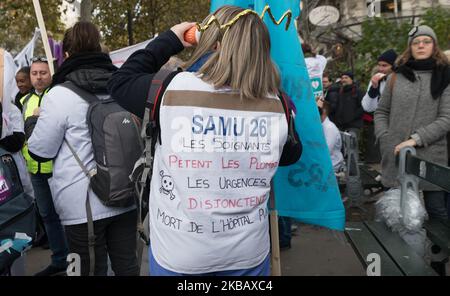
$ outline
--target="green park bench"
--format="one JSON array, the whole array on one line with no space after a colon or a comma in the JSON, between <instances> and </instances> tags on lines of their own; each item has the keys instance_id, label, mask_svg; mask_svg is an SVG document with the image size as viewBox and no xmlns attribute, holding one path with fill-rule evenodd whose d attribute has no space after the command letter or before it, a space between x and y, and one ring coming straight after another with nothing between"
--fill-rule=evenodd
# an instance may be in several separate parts
<instances>
[{"instance_id":1,"label":"green park bench","mask_svg":"<svg viewBox=\"0 0 450 296\"><path fill-rule=\"evenodd\" d=\"M407 174L425 180L438 186L447 192L450 192L450 168L432 163L421 159L416 156L413 150L407 154L405 165L405 170ZM424 227L427 232L427 235L433 244L431 250L432 256L436 256L437 261L444 263L448 262L448 257L450 253L450 224L448 220L444 221L437 219L430 219L424 223ZM441 274L445 274L445 265L441 265L440 267L437 267Z\"/></svg>"},{"instance_id":2,"label":"green park bench","mask_svg":"<svg viewBox=\"0 0 450 296\"><path fill-rule=\"evenodd\" d=\"M347 223L345 233L352 247L365 268L367 269L372 261L368 260L369 255L375 253L379 255L381 268L380 269L380 275L391 276L398 276L402 275L409 276L434 276L438 274L397 234L392 232L383 222L351 222ZM423 179L440 187L445 191L450 192L450 168L432 163L424 160L416 156L415 149L411 147L405 147L400 154L399 179L401 184L402 202L406 200L406 196L407 188L411 188L418 193L418 178ZM434 245L433 248L438 252L450 253L450 223L446 221L435 220L431 219L424 223L424 228L426 229L428 237Z\"/></svg>"},{"instance_id":3,"label":"green park bench","mask_svg":"<svg viewBox=\"0 0 450 296\"><path fill-rule=\"evenodd\" d=\"M427 181L440 187L447 192L450 192L450 168L425 161L415 156L415 153L408 153L406 159L406 173ZM432 219L425 222L424 227L430 240L444 251L450 254L450 222Z\"/></svg>"},{"instance_id":4,"label":"green park bench","mask_svg":"<svg viewBox=\"0 0 450 296\"><path fill-rule=\"evenodd\" d=\"M384 223L371 221L373 222L347 222L345 234L366 271L372 261L368 259L370 254L378 254L380 258L380 276L437 276L436 272L418 255L415 252L398 234L394 233L386 227Z\"/></svg>"},{"instance_id":5,"label":"green park bench","mask_svg":"<svg viewBox=\"0 0 450 296\"><path fill-rule=\"evenodd\" d=\"M447 251L447 253L450 253L450 222L447 221L435 220L432 219L425 222L424 227L430 240L436 245L440 247L443 251Z\"/></svg>"}]
</instances>

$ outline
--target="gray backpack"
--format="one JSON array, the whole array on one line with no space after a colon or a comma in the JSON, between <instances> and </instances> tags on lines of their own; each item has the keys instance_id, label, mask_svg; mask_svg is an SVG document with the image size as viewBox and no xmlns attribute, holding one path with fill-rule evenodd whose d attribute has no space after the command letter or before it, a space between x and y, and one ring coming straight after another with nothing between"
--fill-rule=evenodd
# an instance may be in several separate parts
<instances>
[{"instance_id":1,"label":"gray backpack","mask_svg":"<svg viewBox=\"0 0 450 296\"><path fill-rule=\"evenodd\" d=\"M72 90L89 103L89 108L87 114L87 122L91 137L94 154L94 158L97 165L94 171L88 172L86 167L80 161L79 163L83 170L90 178L90 185L93 191L105 206L116 207L128 207L135 203L136 195L134 185L129 177L133 169L134 164L138 159L142 153L143 147L140 136L140 122L135 116L121 107L112 99L99 100L95 95L77 86L73 82L64 82L63 86ZM73 154L79 159L73 150ZM72 146L68 146L72 151Z\"/></svg>"},{"instance_id":2,"label":"gray backpack","mask_svg":"<svg viewBox=\"0 0 450 296\"><path fill-rule=\"evenodd\" d=\"M101 100L94 94L79 87L72 82L68 81L61 85L76 93L89 104L89 107L86 118L91 137L94 154L94 159L97 165L95 169L89 171L70 144L66 142L74 157L83 171L90 181L90 187L104 205L112 207L127 207L136 203L137 195L134 184L130 178L135 163L139 158L143 150L140 134L140 124L139 119L121 107L111 98ZM89 193L86 197L86 208L88 224L88 236L90 263L90 275L94 275L95 265L95 237L92 212L89 200Z\"/></svg>"}]
</instances>

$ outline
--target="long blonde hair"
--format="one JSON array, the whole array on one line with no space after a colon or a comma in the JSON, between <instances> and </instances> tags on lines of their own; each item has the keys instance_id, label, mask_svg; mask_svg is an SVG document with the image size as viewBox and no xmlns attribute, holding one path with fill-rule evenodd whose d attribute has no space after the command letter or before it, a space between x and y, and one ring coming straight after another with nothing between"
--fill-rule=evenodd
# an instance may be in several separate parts
<instances>
[{"instance_id":1,"label":"long blonde hair","mask_svg":"<svg viewBox=\"0 0 450 296\"><path fill-rule=\"evenodd\" d=\"M251 13L240 18L235 24L228 28L225 32L221 32L217 26L213 25L208 29L202 33L199 43L191 59L186 63L185 67L191 65L206 53L213 50L212 54L198 72L203 80L214 85L215 88L230 87L235 90L238 90L243 98L257 99L266 98L268 95L277 93L280 86L280 79L278 71L270 56L270 39L267 27L263 22L258 15ZM217 10L214 14L220 23L223 24L229 21L244 9L233 6L223 6ZM208 21L210 16L205 19L204 23ZM214 51L214 49L218 42L220 43Z\"/></svg>"}]
</instances>

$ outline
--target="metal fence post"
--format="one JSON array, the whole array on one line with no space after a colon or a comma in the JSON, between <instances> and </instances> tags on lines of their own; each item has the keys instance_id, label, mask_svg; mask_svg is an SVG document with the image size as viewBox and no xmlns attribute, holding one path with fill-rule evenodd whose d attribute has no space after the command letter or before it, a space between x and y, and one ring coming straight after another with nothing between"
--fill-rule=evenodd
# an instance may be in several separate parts
<instances>
[{"instance_id":1,"label":"metal fence post","mask_svg":"<svg viewBox=\"0 0 450 296\"><path fill-rule=\"evenodd\" d=\"M419 193L418 182L419 182L418 177L410 174L407 174L406 169L406 158L408 154L416 156L416 152L415 148L411 147L405 147L400 151L399 168L399 172L398 179L400 183L401 187L401 202L400 207L401 205L402 216L404 216L405 203L408 198L408 189L413 190L419 197Z\"/></svg>"},{"instance_id":2,"label":"metal fence post","mask_svg":"<svg viewBox=\"0 0 450 296\"><path fill-rule=\"evenodd\" d=\"M347 154L346 173L346 184L345 195L350 199L349 207L355 207L361 209L362 211L366 211L362 206L364 202L364 194L363 190L362 185L358 160L358 142L356 134L353 132L342 132L341 136L343 140L346 154Z\"/></svg>"}]
</instances>

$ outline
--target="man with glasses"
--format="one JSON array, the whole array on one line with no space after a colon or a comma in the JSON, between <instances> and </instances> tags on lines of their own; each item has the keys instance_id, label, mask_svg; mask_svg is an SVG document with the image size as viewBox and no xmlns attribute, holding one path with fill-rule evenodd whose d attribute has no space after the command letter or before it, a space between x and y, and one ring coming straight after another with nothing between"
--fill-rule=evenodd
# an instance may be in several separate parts
<instances>
[{"instance_id":1,"label":"man with glasses","mask_svg":"<svg viewBox=\"0 0 450 296\"><path fill-rule=\"evenodd\" d=\"M49 185L48 180L52 175L52 161L40 161L30 155L26 143L22 151L27 163L27 167L30 174L39 212L43 220L49 243L49 246L52 252L52 261L50 265L42 271L36 274L38 276L49 276L65 271L67 266L66 258L68 253L68 249L64 232L58 215L55 210ZM41 57L37 57L32 59L30 74L31 81L33 88L29 94L25 96L20 100L23 107L23 116L25 123L25 131L27 140L31 136L34 127L38 119L40 111L40 107L52 82L52 78L47 59Z\"/></svg>"}]
</instances>

